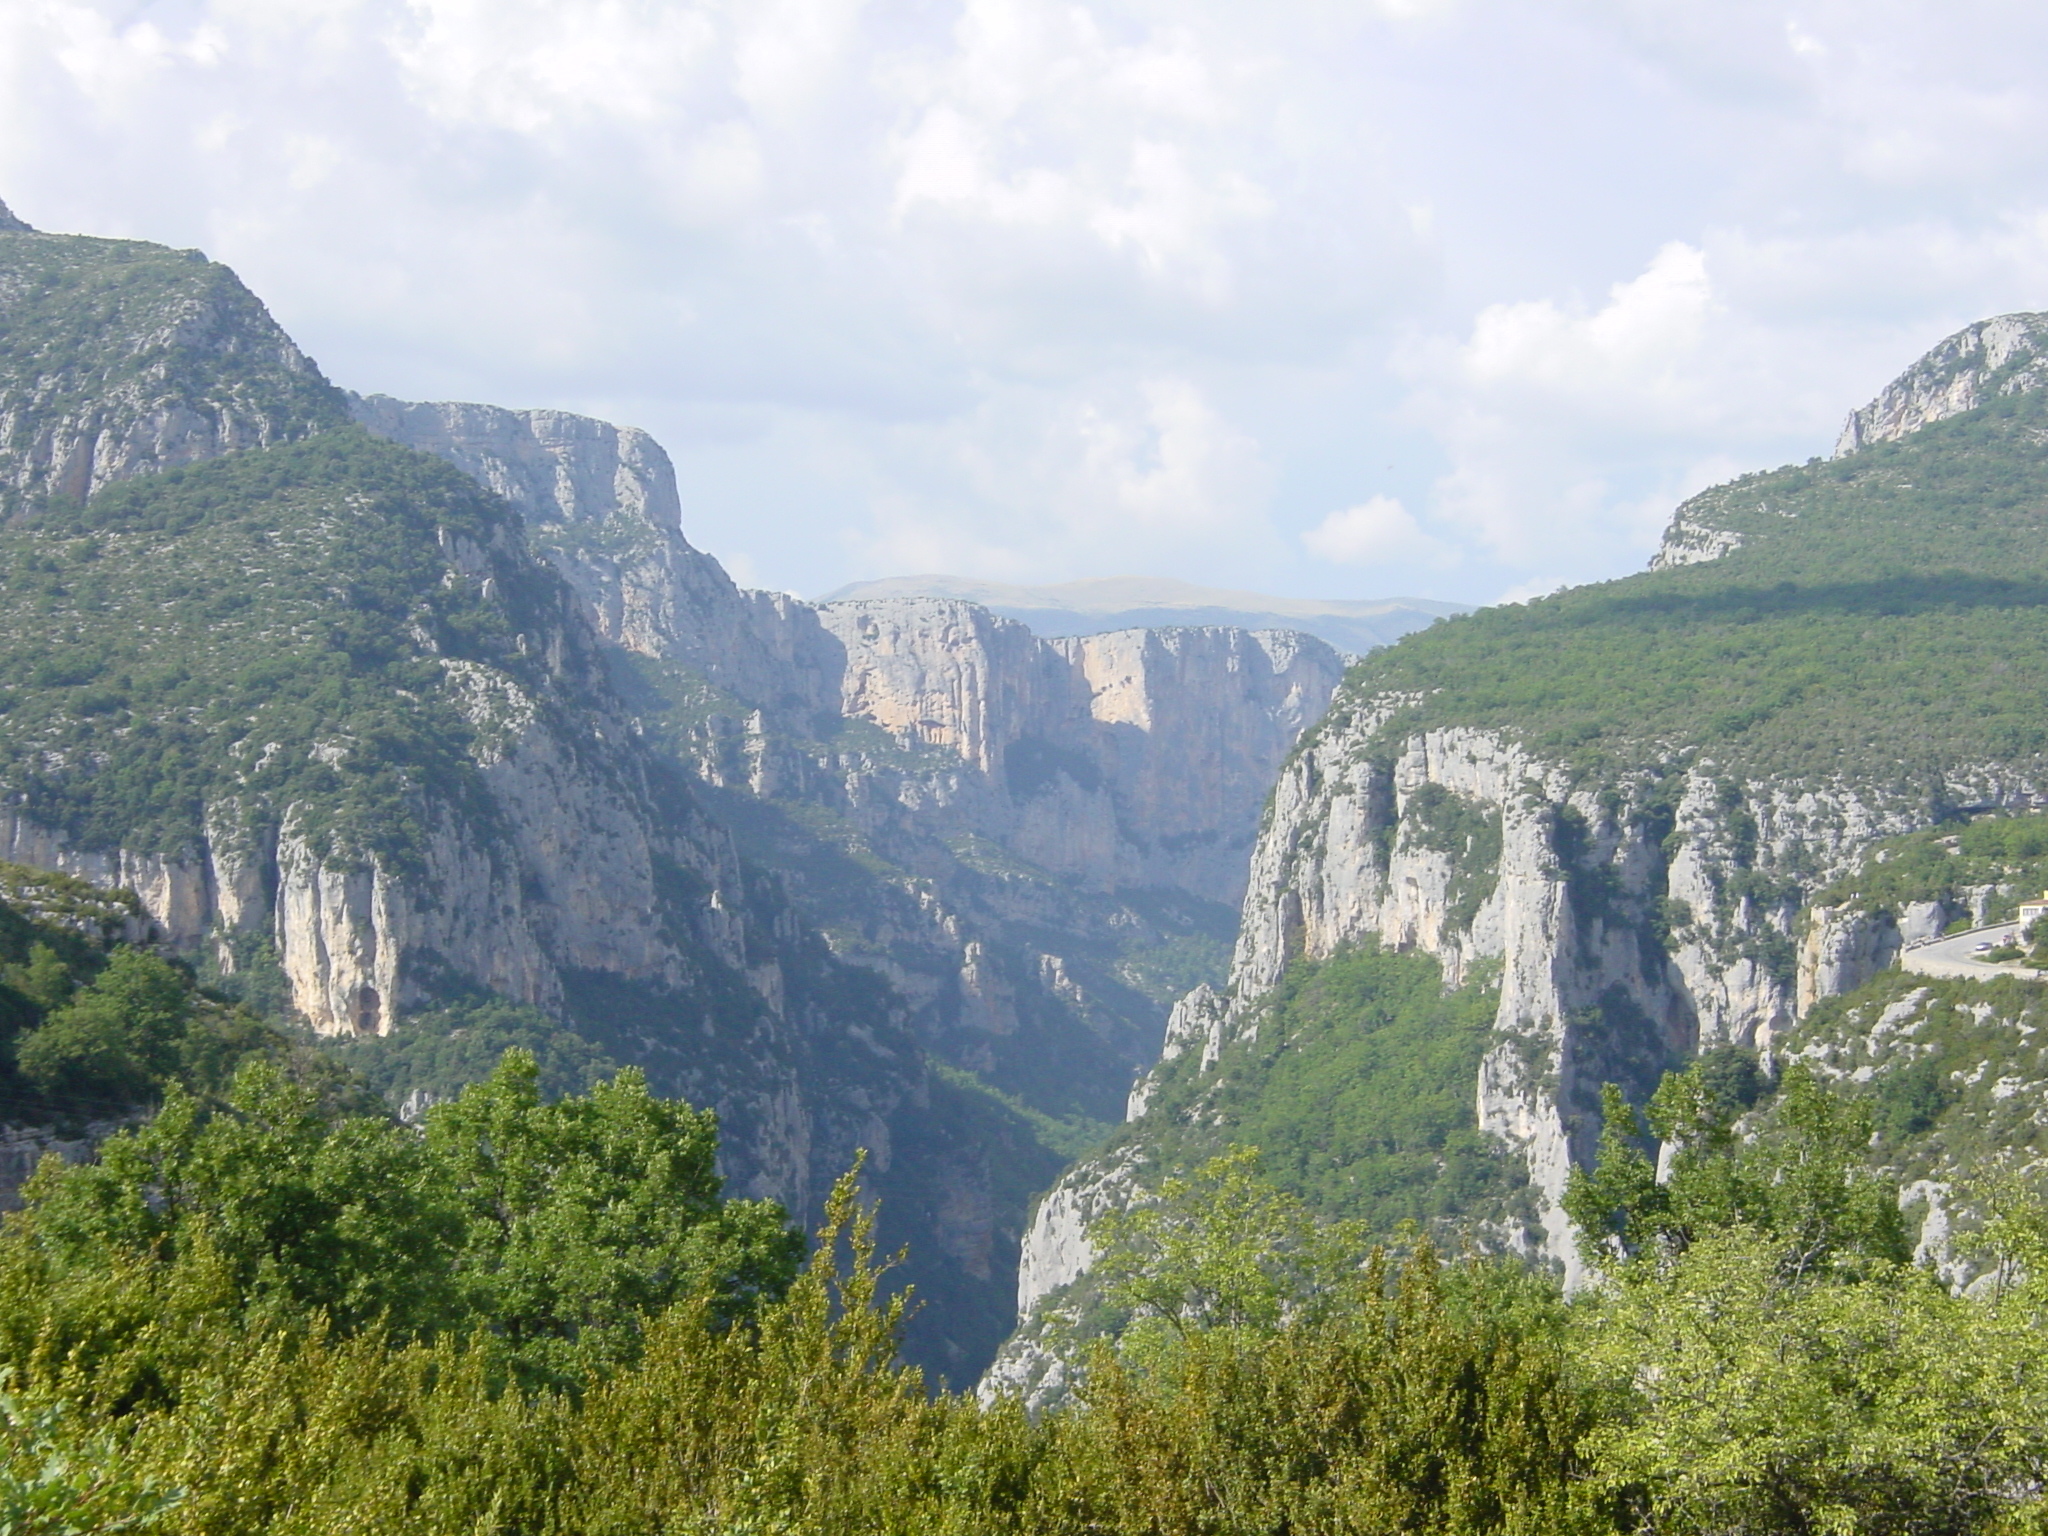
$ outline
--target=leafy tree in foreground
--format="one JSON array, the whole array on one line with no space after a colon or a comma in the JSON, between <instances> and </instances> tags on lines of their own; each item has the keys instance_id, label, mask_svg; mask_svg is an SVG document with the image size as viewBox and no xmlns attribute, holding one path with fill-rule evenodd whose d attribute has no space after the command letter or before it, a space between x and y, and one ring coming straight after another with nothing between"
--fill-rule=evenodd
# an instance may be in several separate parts
<instances>
[{"instance_id":1,"label":"leafy tree in foreground","mask_svg":"<svg viewBox=\"0 0 2048 1536\"><path fill-rule=\"evenodd\" d=\"M1601 1394L1601 1422L1585 1442L1595 1491L1632 1509L1639 1530L1663 1533L1869 1532L1953 1536L2035 1518L2048 1465L2048 1353L2040 1346L2041 1309L2027 1293L1984 1303L1951 1296L1932 1272L1912 1266L1894 1191L1863 1166L1871 1129L1866 1106L1830 1092L1799 1066L1789 1069L1754 1141L1736 1134L1743 1105L1709 1067L1667 1076L1649 1105L1649 1126L1671 1149L1664 1181L1636 1140L1636 1114L1611 1086L1598 1165L1574 1176L1565 1199L1587 1261L1613 1277L1575 1308L1578 1366ZM2015 1246L2036 1227L2016 1213L2006 1235Z\"/></svg>"},{"instance_id":2,"label":"leafy tree in foreground","mask_svg":"<svg viewBox=\"0 0 2048 1536\"><path fill-rule=\"evenodd\" d=\"M524 1380L570 1385L634 1356L645 1317L698 1292L728 1321L782 1290L801 1255L801 1238L772 1203L721 1200L712 1114L653 1099L631 1070L586 1096L541 1105L532 1057L512 1051L490 1080L431 1110L424 1136L381 1118L328 1116L319 1094L263 1060L244 1066L218 1114L174 1088L152 1123L108 1140L96 1165L44 1164L0 1240L0 1360L48 1369L53 1338L75 1355L128 1358L119 1379L175 1396L174 1379L184 1368L159 1323L178 1308L409 1339L482 1331Z\"/></svg>"},{"instance_id":3,"label":"leafy tree in foreground","mask_svg":"<svg viewBox=\"0 0 2048 1536\"><path fill-rule=\"evenodd\" d=\"M1107 1296L1139 1313L1118 1349L1097 1347L1079 1407L1055 1423L1062 1475L1071 1479L1064 1529L1145 1532L1568 1532L1612 1529L1612 1501L1586 1495L1579 1444L1592 1423L1589 1403L1570 1382L1562 1308L1551 1284L1512 1265L1478 1258L1446 1267L1425 1239L1404 1260L1370 1247L1358 1224L1319 1227L1300 1203L1257 1178L1255 1151L1238 1147L1187 1177L1163 1182L1159 1202L1098 1225Z\"/></svg>"},{"instance_id":4,"label":"leafy tree in foreground","mask_svg":"<svg viewBox=\"0 0 2048 1536\"><path fill-rule=\"evenodd\" d=\"M1601 1424L1587 1444L1598 1488L1636 1503L1642 1530L1664 1533L1896 1532L1964 1534L2035 1509L2048 1471L2048 1368L2033 1308L1952 1298L1929 1273L1902 1266L1844 1281L1786 1276L1781 1243L1738 1225L1702 1234L1655 1279L1613 1287L1590 1302L1579 1334L1581 1367L1607 1390Z\"/></svg>"},{"instance_id":5,"label":"leafy tree in foreground","mask_svg":"<svg viewBox=\"0 0 2048 1536\"><path fill-rule=\"evenodd\" d=\"M540 1103L537 1066L526 1052L513 1051L490 1079L427 1113L425 1157L433 1189L456 1213L461 1233L453 1256L460 1315L486 1321L523 1363L573 1381L581 1368L631 1357L642 1318L694 1294L704 1293L721 1321L750 1313L764 1297L781 1294L803 1256L803 1238L772 1201L724 1201L716 1168L716 1115L649 1095L643 1075L631 1068L586 1094Z\"/></svg>"}]
</instances>

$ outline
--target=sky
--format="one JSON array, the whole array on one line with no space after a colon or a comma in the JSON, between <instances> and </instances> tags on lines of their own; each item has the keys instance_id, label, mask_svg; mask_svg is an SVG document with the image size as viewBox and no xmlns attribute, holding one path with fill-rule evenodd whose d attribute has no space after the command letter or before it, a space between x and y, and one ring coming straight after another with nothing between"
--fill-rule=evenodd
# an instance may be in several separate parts
<instances>
[{"instance_id":1,"label":"sky","mask_svg":"<svg viewBox=\"0 0 2048 1536\"><path fill-rule=\"evenodd\" d=\"M234 266L335 382L368 393L578 410L652 431L677 463L688 537L750 583L813 595L849 581L932 571L1030 583L1134 573L1306 597L1500 601L1640 569L1679 500L1736 474L1828 453L1844 416L1940 338L1977 317L2048 306L2048 7L2022 0L1171 0L0 0L0 198L37 227L195 246Z\"/></svg>"}]
</instances>

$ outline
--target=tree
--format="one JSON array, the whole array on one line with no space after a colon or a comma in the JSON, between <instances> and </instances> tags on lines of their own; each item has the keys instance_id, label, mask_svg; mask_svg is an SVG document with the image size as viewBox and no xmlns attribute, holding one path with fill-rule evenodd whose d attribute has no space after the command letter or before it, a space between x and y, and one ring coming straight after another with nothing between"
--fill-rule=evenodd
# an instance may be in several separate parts
<instances>
[{"instance_id":1,"label":"tree","mask_svg":"<svg viewBox=\"0 0 2048 1536\"><path fill-rule=\"evenodd\" d=\"M1759 1133L1746 1141L1736 1130L1746 1104L1724 1086L1730 1074L1701 1065L1666 1076L1648 1104L1648 1127L1665 1145L1669 1162L1663 1179L1640 1144L1640 1121L1615 1084L1603 1088L1603 1136L1594 1168L1573 1170L1562 1202L1589 1267L1625 1271L1647 1260L1653 1267L1685 1252L1704 1232L1743 1227L1773 1240L1789 1276L1830 1268L1845 1274L1903 1261L1911 1252L1893 1189L1866 1168L1863 1153L1872 1132L1868 1107L1825 1089L1802 1064L1793 1064L1785 1073Z\"/></svg>"},{"instance_id":2,"label":"tree","mask_svg":"<svg viewBox=\"0 0 2048 1536\"><path fill-rule=\"evenodd\" d=\"M1655 1165L1639 1146L1641 1130L1636 1112L1617 1085L1609 1083L1602 1088L1602 1136L1593 1169L1572 1168L1561 1204L1576 1229L1578 1248L1587 1266L1600 1269L1631 1261L1671 1229L1670 1191L1657 1180Z\"/></svg>"},{"instance_id":3,"label":"tree","mask_svg":"<svg viewBox=\"0 0 2048 1536\"><path fill-rule=\"evenodd\" d=\"M2028 1312L1951 1297L1932 1276L1904 1265L1869 1269L1851 1279L1787 1272L1783 1242L1740 1226L1702 1232L1652 1278L1603 1289L1581 1304L1580 1366L1605 1393L1602 1421L1587 1443L1597 1488L1637 1506L1641 1530L1663 1533L1896 1532L1931 1536L1982 1530L1993 1515L2034 1504L2048 1470L2048 1367Z\"/></svg>"},{"instance_id":4,"label":"tree","mask_svg":"<svg viewBox=\"0 0 2048 1536\"><path fill-rule=\"evenodd\" d=\"M102 973L18 1042L17 1061L22 1074L44 1091L130 1101L144 1100L179 1068L180 1044L195 1007L191 979L168 961L141 949L117 948ZM54 974L54 953L39 945L42 954L32 955L24 981L36 988L39 1002L62 997L62 978Z\"/></svg>"},{"instance_id":5,"label":"tree","mask_svg":"<svg viewBox=\"0 0 2048 1536\"><path fill-rule=\"evenodd\" d=\"M724 1201L715 1167L716 1121L712 1113L652 1099L637 1072L551 1105L539 1103L533 1057L510 1051L490 1079L431 1111L425 1134L381 1117L329 1115L318 1086L296 1082L266 1059L245 1064L217 1113L174 1085L150 1124L109 1138L96 1165L68 1166L49 1158L25 1190L26 1208L0 1239L6 1305L22 1325L5 1347L35 1349L33 1314L81 1286L111 1295L183 1287L241 1314L329 1327L341 1337L376 1330L398 1341L483 1332L496 1358L530 1384L570 1386L635 1356L646 1318L687 1296L702 1294L724 1325L784 1290L802 1257L802 1239L772 1201ZM156 1300L90 1302L117 1332L149 1327Z\"/></svg>"},{"instance_id":6,"label":"tree","mask_svg":"<svg viewBox=\"0 0 2048 1536\"><path fill-rule=\"evenodd\" d=\"M428 1113L425 1150L434 1177L462 1223L453 1263L464 1312L488 1323L527 1370L571 1380L581 1369L630 1357L636 1347L641 1319L700 1290L714 1296L717 1315L730 1320L786 1288L803 1254L803 1238L772 1201L724 1201L716 1168L717 1122L713 1112L653 1098L641 1073L628 1068L588 1093L542 1104L534 1057L509 1051L494 1076Z\"/></svg>"},{"instance_id":7,"label":"tree","mask_svg":"<svg viewBox=\"0 0 2048 1536\"><path fill-rule=\"evenodd\" d=\"M1366 1235L1356 1222L1321 1226L1303 1203L1259 1178L1257 1149L1236 1147L1200 1166L1192 1175L1163 1180L1156 1201L1103 1215L1090 1234L1102 1253L1094 1269L1109 1301L1184 1336L1195 1328L1270 1328L1328 1295L1356 1275L1365 1258Z\"/></svg>"}]
</instances>

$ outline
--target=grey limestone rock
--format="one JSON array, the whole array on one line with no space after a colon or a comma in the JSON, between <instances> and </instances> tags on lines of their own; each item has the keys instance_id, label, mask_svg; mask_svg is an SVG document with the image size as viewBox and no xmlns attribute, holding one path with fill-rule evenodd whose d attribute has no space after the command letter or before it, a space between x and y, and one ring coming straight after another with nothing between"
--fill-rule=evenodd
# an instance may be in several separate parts
<instances>
[{"instance_id":1,"label":"grey limestone rock","mask_svg":"<svg viewBox=\"0 0 2048 1536\"><path fill-rule=\"evenodd\" d=\"M2048 385L2048 313L2014 313L1976 322L1942 341L1886 387L1873 401L1849 415L1833 452L1836 458L1877 443L1894 440L1939 420L1966 412L2001 396L2036 391Z\"/></svg>"}]
</instances>

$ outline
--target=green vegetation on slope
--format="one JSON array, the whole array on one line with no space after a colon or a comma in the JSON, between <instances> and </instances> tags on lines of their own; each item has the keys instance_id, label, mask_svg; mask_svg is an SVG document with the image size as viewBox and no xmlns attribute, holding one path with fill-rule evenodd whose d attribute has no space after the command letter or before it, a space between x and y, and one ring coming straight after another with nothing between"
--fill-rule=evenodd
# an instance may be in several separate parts
<instances>
[{"instance_id":1,"label":"green vegetation on slope","mask_svg":"<svg viewBox=\"0 0 2048 1536\"><path fill-rule=\"evenodd\" d=\"M5 403L10 435L0 443L0 521L40 502L38 491L79 492L64 484L68 463L38 464L51 446L40 437L58 422L71 422L88 442L102 431L120 440L142 415L169 408L216 423L230 415L250 442L283 442L348 423L343 397L297 354L260 304L228 269L199 255L145 243L32 233L0 233L0 400Z\"/></svg>"},{"instance_id":2,"label":"green vegetation on slope","mask_svg":"<svg viewBox=\"0 0 2048 1536\"><path fill-rule=\"evenodd\" d=\"M1138 1142L1156 1166L1185 1169L1235 1143L1259 1148L1267 1176L1327 1220L1356 1219L1380 1235L1407 1221L1506 1220L1522 1214L1520 1165L1487 1142L1478 1131L1472 1085L1491 1038L1499 992L1485 972L1447 993L1437 961L1425 955L1387 952L1372 942L1322 962L1295 962L1256 1020L1206 1074L1192 1052L1168 1066L1144 1117L1112 1145Z\"/></svg>"},{"instance_id":3,"label":"green vegetation on slope","mask_svg":"<svg viewBox=\"0 0 2048 1536\"><path fill-rule=\"evenodd\" d=\"M544 641L559 629L563 599L557 577L528 561L491 558L476 580L452 577L445 543L459 538L489 552L513 526L504 504L444 463L346 429L286 447L243 453L109 488L83 509L55 509L0 532L0 781L34 819L86 845L181 853L198 842L208 802L239 795L245 808L298 806L308 840L405 861L421 836L419 791L427 789L487 816L471 759L517 697L488 683L491 673L546 698Z\"/></svg>"},{"instance_id":4,"label":"green vegetation on slope","mask_svg":"<svg viewBox=\"0 0 2048 1536\"><path fill-rule=\"evenodd\" d=\"M1927 977L1893 970L1851 994L1822 1000L1786 1037L1781 1048L1869 1106L1873 1122L1872 1158L1901 1185L1924 1178L1968 1185L2003 1158L2027 1165L2048 1156L2048 1130L2040 1123L2039 1108L2048 1092L2048 986L2016 976L1979 981Z\"/></svg>"},{"instance_id":5,"label":"green vegetation on slope","mask_svg":"<svg viewBox=\"0 0 2048 1536\"><path fill-rule=\"evenodd\" d=\"M1634 767L1674 750L1699 750L1728 771L1793 777L1843 774L1921 791L1944 770L1969 761L2048 759L2048 683L2036 661L2048 636L2048 468L2038 438L2048 420L2048 394L2016 396L1842 459L1749 476L1700 497L1688 511L1744 535L1744 546L1715 561L1641 575L1443 621L1367 658L1352 673L1323 730L1337 729L1370 697L1411 696L1379 733L1390 744L1413 730L1451 724L1505 729L1546 755L1591 765Z\"/></svg>"},{"instance_id":6,"label":"green vegetation on slope","mask_svg":"<svg viewBox=\"0 0 2048 1536\"><path fill-rule=\"evenodd\" d=\"M1969 822L1876 841L1864 851L1860 868L1811 896L1810 905L1854 908L1898 914L1907 904L1937 902L1957 914L1971 913L1973 892L1983 892L1985 923L2012 918L2021 900L2036 897L2048 884L2048 815L1984 816Z\"/></svg>"},{"instance_id":7,"label":"green vegetation on slope","mask_svg":"<svg viewBox=\"0 0 2048 1536\"><path fill-rule=\"evenodd\" d=\"M348 1037L328 1046L335 1056L394 1108L453 1099L466 1087L488 1079L508 1050L525 1050L536 1060L538 1092L548 1101L588 1091L619 1069L599 1046L537 1009L495 997L458 1001L404 1017L391 1034Z\"/></svg>"},{"instance_id":8,"label":"green vegetation on slope","mask_svg":"<svg viewBox=\"0 0 2048 1536\"><path fill-rule=\"evenodd\" d=\"M0 1126L76 1125L93 1117L150 1107L171 1087L210 1100L219 1096L243 1060L255 1053L290 1062L299 1074L331 1078L253 1015L200 990L190 972L152 952L120 944L120 935L139 918L139 905L126 893L113 894L63 875L0 862Z\"/></svg>"}]
</instances>

